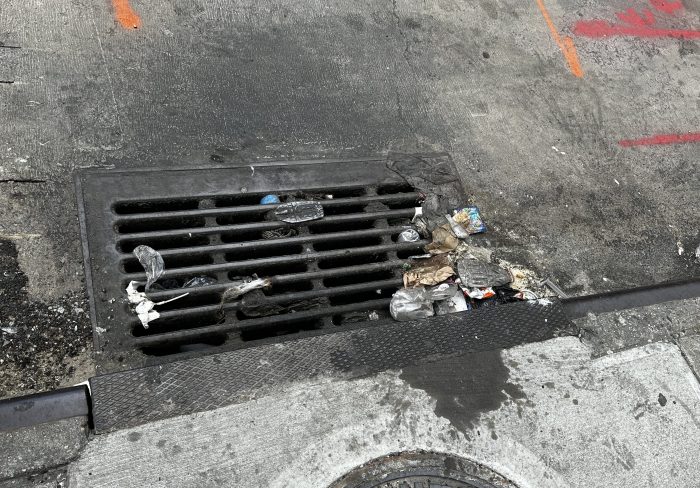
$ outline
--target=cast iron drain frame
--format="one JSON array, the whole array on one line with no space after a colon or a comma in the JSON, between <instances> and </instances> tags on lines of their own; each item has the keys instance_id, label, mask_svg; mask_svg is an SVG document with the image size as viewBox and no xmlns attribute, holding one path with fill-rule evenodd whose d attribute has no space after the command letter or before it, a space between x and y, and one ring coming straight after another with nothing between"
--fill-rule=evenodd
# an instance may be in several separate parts
<instances>
[{"instance_id":1,"label":"cast iron drain frame","mask_svg":"<svg viewBox=\"0 0 700 488\"><path fill-rule=\"evenodd\" d=\"M392 292L401 287L402 264L407 256L421 253L425 240L412 243L395 242L399 232L410 226L421 192L446 200L455 206L466 201L456 170L447 154L393 155L388 158L254 163L247 166L125 171L90 170L77 174L76 181L84 256L99 374L168 362L179 359L313 335L380 325L389 321L388 306ZM160 282L170 280L178 285L195 276L209 276L218 282L198 288L160 290L148 294L154 301L165 300L189 291L189 296L159 308L161 316L145 331L127 303L125 289L130 280L142 281L145 275L131 252L139 244L151 245L163 255L166 267ZM300 192L317 194L327 214L323 219L293 226L268 219L275 205L259 205L260 198L266 194L293 195ZM273 279L270 292L250 294L234 302L221 304L221 295L237 277L255 274ZM293 227L298 235L267 240L260 237L263 231ZM284 313L256 318L259 305L287 309ZM369 321L368 313L376 309L383 320ZM322 200L326 193L334 194L334 199Z\"/></svg>"}]
</instances>

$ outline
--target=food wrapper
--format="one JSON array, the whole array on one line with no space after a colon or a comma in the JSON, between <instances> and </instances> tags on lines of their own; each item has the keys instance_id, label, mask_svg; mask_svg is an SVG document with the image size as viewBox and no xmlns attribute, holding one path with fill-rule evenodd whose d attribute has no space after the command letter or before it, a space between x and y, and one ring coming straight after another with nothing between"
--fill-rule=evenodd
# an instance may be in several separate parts
<instances>
[{"instance_id":1,"label":"food wrapper","mask_svg":"<svg viewBox=\"0 0 700 488\"><path fill-rule=\"evenodd\" d=\"M482 219L479 210L477 206L469 206L455 210L453 217L454 221L461 225L471 234L484 233L487 229L487 228Z\"/></svg>"}]
</instances>

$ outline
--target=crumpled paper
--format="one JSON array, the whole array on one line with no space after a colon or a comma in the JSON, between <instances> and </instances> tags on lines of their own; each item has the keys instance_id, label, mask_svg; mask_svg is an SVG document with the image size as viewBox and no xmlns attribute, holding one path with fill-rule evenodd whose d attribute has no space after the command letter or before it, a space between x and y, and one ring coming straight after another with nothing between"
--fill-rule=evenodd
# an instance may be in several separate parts
<instances>
[{"instance_id":1,"label":"crumpled paper","mask_svg":"<svg viewBox=\"0 0 700 488\"><path fill-rule=\"evenodd\" d=\"M455 274L455 272L453 268L449 266L430 266L426 267L421 267L409 270L404 273L403 278L404 288L411 288L423 285L429 286L438 284L443 282Z\"/></svg>"},{"instance_id":2,"label":"crumpled paper","mask_svg":"<svg viewBox=\"0 0 700 488\"><path fill-rule=\"evenodd\" d=\"M460 243L459 239L455 236L448 223L444 225L436 228L432 231L432 242L424 247L425 251L434 254L439 254L451 252L458 247Z\"/></svg>"}]
</instances>

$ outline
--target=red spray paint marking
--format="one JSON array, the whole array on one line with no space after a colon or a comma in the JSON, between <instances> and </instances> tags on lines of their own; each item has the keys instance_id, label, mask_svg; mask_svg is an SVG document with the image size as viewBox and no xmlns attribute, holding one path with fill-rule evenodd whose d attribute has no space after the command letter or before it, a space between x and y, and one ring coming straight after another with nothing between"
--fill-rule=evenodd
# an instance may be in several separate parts
<instances>
[{"instance_id":1,"label":"red spray paint marking","mask_svg":"<svg viewBox=\"0 0 700 488\"><path fill-rule=\"evenodd\" d=\"M676 10L684 8L680 0L673 1L667 0L650 0L651 5L657 10L664 13L669 14L673 14Z\"/></svg>"},{"instance_id":2,"label":"red spray paint marking","mask_svg":"<svg viewBox=\"0 0 700 488\"><path fill-rule=\"evenodd\" d=\"M656 19L652 11L644 8L641 13L630 7L626 11L615 14L622 23L616 24L603 20L578 21L574 26L573 31L576 35L594 38L613 36L627 36L651 38L658 38L662 37L684 39L700 39L700 30L669 29L655 27ZM667 14L673 14L684 7L680 1L662 0L649 0L652 7L658 11Z\"/></svg>"},{"instance_id":3,"label":"red spray paint marking","mask_svg":"<svg viewBox=\"0 0 700 488\"><path fill-rule=\"evenodd\" d=\"M683 39L700 39L700 31L692 30L664 29L619 25L615 25L603 20L593 20L591 21L580 21L575 24L573 31L576 35L594 38L598 38L612 36L629 36L653 38L665 37Z\"/></svg>"},{"instance_id":4,"label":"red spray paint marking","mask_svg":"<svg viewBox=\"0 0 700 488\"><path fill-rule=\"evenodd\" d=\"M624 147L644 146L655 145L674 144L685 143L700 142L700 132L695 133L677 134L663 134L637 139L619 141L619 144Z\"/></svg>"}]
</instances>

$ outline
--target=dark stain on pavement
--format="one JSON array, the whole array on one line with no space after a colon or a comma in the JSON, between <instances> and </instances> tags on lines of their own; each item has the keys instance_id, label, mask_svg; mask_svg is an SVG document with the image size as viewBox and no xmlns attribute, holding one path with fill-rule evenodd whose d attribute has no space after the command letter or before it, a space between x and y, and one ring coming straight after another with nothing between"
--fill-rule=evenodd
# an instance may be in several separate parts
<instances>
[{"instance_id":1,"label":"dark stain on pavement","mask_svg":"<svg viewBox=\"0 0 700 488\"><path fill-rule=\"evenodd\" d=\"M135 442L141 439L142 435L142 433L138 432L132 432L127 435L127 439L132 442Z\"/></svg>"},{"instance_id":2,"label":"dark stain on pavement","mask_svg":"<svg viewBox=\"0 0 700 488\"><path fill-rule=\"evenodd\" d=\"M525 395L519 386L509 382L509 369L503 362L500 351L496 350L450 357L434 362L420 364L402 369L401 378L413 387L424 390L437 401L435 409L436 414L447 419L458 429L464 432L471 429L480 414L496 410L505 402L512 399L526 399Z\"/></svg>"},{"instance_id":3,"label":"dark stain on pavement","mask_svg":"<svg viewBox=\"0 0 700 488\"><path fill-rule=\"evenodd\" d=\"M0 239L0 358L2 362L0 378L0 398L19 392L31 393L37 391L54 389L75 371L69 360L86 350L91 340L92 327L89 320L87 298L83 293L71 293L58 298L51 304L33 300L27 292L28 279L19 267L17 247L13 241Z\"/></svg>"},{"instance_id":4,"label":"dark stain on pavement","mask_svg":"<svg viewBox=\"0 0 700 488\"><path fill-rule=\"evenodd\" d=\"M663 408L667 403L667 398L661 393L659 393L658 398L658 402Z\"/></svg>"}]
</instances>

